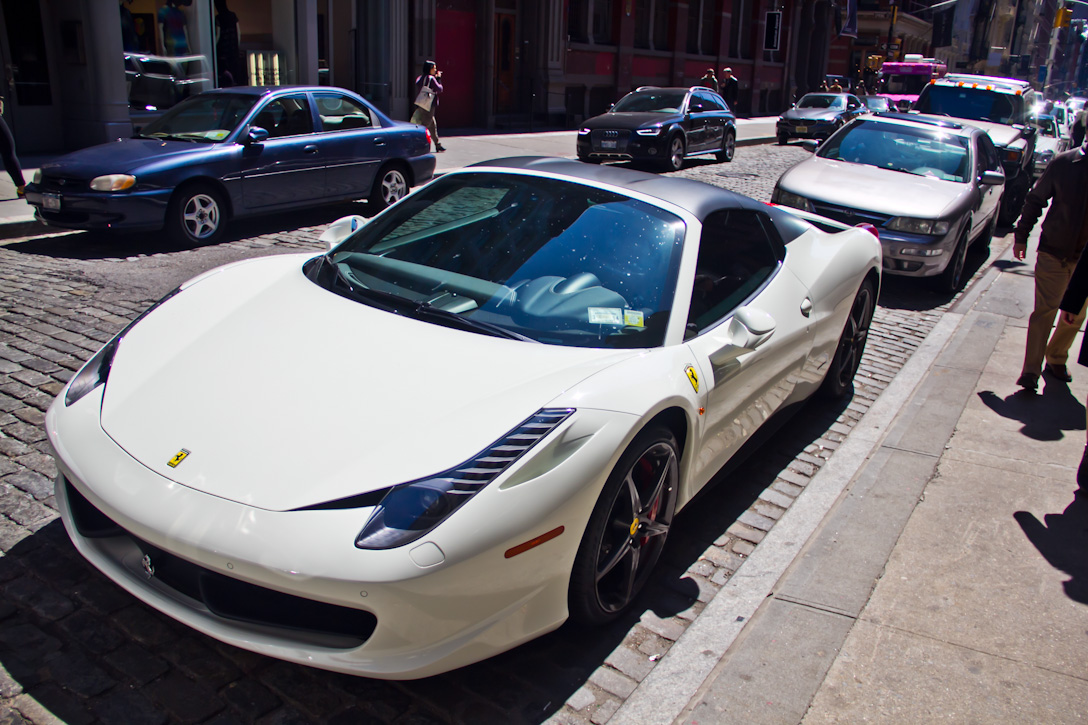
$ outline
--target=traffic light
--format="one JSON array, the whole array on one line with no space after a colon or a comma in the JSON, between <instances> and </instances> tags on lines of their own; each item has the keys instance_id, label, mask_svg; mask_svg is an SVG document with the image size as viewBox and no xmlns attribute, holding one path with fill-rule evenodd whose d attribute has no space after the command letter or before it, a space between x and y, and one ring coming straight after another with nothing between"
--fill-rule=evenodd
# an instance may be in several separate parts
<instances>
[{"instance_id":1,"label":"traffic light","mask_svg":"<svg viewBox=\"0 0 1088 725\"><path fill-rule=\"evenodd\" d=\"M1069 26L1073 11L1071 8L1063 7L1059 7L1055 15L1054 26L1056 28L1064 28Z\"/></svg>"}]
</instances>

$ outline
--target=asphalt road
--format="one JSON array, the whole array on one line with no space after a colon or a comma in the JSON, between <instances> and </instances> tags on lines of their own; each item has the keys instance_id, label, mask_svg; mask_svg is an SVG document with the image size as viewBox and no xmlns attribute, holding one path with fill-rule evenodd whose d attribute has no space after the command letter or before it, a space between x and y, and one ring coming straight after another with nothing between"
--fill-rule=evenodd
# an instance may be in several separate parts
<instances>
[{"instance_id":1,"label":"asphalt road","mask_svg":"<svg viewBox=\"0 0 1088 725\"><path fill-rule=\"evenodd\" d=\"M68 723L155 723L304 722L355 723L606 722L749 554L838 447L954 300L915 281L887 277L853 399L842 403L811 402L778 424L773 438L743 464L720 475L718 484L677 517L661 565L632 613L608 628L585 630L569 626L491 660L449 674L416 682L392 683L344 676L292 665L229 647L194 632L143 606L84 563L68 541L56 513L51 480L55 472L41 426L45 408L86 357L147 305L189 277L223 263L255 256L317 250L322 227L348 213L366 213L364 203L275 216L232 226L225 242L208 247L174 248L159 234L116 238L80 233L12 241L0 247L0 551L0 722L49 721L48 713ZM740 148L732 164L695 159L679 174L767 200L776 177L807 154L797 146L764 146ZM969 258L970 272L985 268L988 256L978 251Z\"/></svg>"}]
</instances>

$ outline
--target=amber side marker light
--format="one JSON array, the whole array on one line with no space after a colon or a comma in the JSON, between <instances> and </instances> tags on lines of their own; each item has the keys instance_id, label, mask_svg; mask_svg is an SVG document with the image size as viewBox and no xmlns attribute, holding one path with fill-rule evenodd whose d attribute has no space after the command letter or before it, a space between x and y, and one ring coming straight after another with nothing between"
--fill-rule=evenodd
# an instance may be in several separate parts
<instances>
[{"instance_id":1,"label":"amber side marker light","mask_svg":"<svg viewBox=\"0 0 1088 725\"><path fill-rule=\"evenodd\" d=\"M560 526L552 530L530 540L509 549L505 552L504 556L508 559L523 553L551 540L556 538L564 532L565 526Z\"/></svg>"}]
</instances>

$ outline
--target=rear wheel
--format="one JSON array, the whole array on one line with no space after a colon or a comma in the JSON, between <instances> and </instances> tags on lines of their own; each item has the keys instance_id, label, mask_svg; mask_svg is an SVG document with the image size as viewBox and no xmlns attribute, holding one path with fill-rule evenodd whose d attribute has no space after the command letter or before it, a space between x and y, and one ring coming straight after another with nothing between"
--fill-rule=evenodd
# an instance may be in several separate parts
<instances>
[{"instance_id":1,"label":"rear wheel","mask_svg":"<svg viewBox=\"0 0 1088 725\"><path fill-rule=\"evenodd\" d=\"M630 605L645 584L664 546L675 508L678 479L678 452L675 437L665 426L653 426L641 431L621 457L607 481L595 506L579 547L572 571L568 599L570 618L582 624L599 625L614 620Z\"/></svg>"},{"instance_id":2,"label":"rear wheel","mask_svg":"<svg viewBox=\"0 0 1088 725\"><path fill-rule=\"evenodd\" d=\"M717 152L716 157L719 162L731 162L735 156L736 140L735 133L731 130L727 130L724 137L721 150Z\"/></svg>"},{"instance_id":3,"label":"rear wheel","mask_svg":"<svg viewBox=\"0 0 1088 725\"><path fill-rule=\"evenodd\" d=\"M166 222L167 232L177 244L210 244L218 242L223 235L227 219L225 202L221 193L209 184L197 183L179 189L173 196L168 207Z\"/></svg>"},{"instance_id":4,"label":"rear wheel","mask_svg":"<svg viewBox=\"0 0 1088 725\"><path fill-rule=\"evenodd\" d=\"M841 398L850 391L863 354L875 308L876 297L874 283L867 278L857 293L829 370L822 384L820 392L828 397Z\"/></svg>"},{"instance_id":5,"label":"rear wheel","mask_svg":"<svg viewBox=\"0 0 1088 725\"><path fill-rule=\"evenodd\" d=\"M402 170L395 166L387 166L382 169L377 176L368 201L377 211L381 211L402 198L408 193L409 187L407 178Z\"/></svg>"},{"instance_id":6,"label":"rear wheel","mask_svg":"<svg viewBox=\"0 0 1088 725\"><path fill-rule=\"evenodd\" d=\"M976 242L982 249L988 249L995 235L998 222L998 213L995 212L991 218L991 220L986 229Z\"/></svg>"}]
</instances>

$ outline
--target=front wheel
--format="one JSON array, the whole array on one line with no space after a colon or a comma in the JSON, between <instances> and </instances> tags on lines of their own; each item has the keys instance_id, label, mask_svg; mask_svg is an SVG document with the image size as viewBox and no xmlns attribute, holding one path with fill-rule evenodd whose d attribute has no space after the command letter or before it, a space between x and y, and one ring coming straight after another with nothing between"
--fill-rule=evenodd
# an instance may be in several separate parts
<instances>
[{"instance_id":1,"label":"front wheel","mask_svg":"<svg viewBox=\"0 0 1088 725\"><path fill-rule=\"evenodd\" d=\"M682 169L685 155L685 144L683 139L678 135L670 139L668 147L668 154L665 160L665 167L666 171L678 171Z\"/></svg>"},{"instance_id":2,"label":"front wheel","mask_svg":"<svg viewBox=\"0 0 1088 725\"><path fill-rule=\"evenodd\" d=\"M373 206L376 211L380 211L400 200L408 193L409 187L407 179L402 170L393 166L383 168L376 179L369 198L369 204Z\"/></svg>"},{"instance_id":3,"label":"front wheel","mask_svg":"<svg viewBox=\"0 0 1088 725\"><path fill-rule=\"evenodd\" d=\"M851 389L854 377L860 365L875 308L876 294L872 280L866 279L857 293L829 370L822 384L820 392L828 397L837 398L844 397Z\"/></svg>"},{"instance_id":4,"label":"front wheel","mask_svg":"<svg viewBox=\"0 0 1088 725\"><path fill-rule=\"evenodd\" d=\"M777 141L778 145L786 145L789 140L789 135L780 133L777 136Z\"/></svg>"},{"instance_id":5,"label":"front wheel","mask_svg":"<svg viewBox=\"0 0 1088 725\"><path fill-rule=\"evenodd\" d=\"M727 130L724 137L721 150L716 155L718 162L731 162L735 156L736 140L735 134L732 130Z\"/></svg>"},{"instance_id":6,"label":"front wheel","mask_svg":"<svg viewBox=\"0 0 1088 725\"><path fill-rule=\"evenodd\" d=\"M639 433L621 457L608 479L592 513L578 550L571 576L568 598L570 617L577 622L590 625L601 625L613 620L629 607L646 582L662 551L675 510L678 481L678 447L673 433L663 426L652 426Z\"/></svg>"},{"instance_id":7,"label":"front wheel","mask_svg":"<svg viewBox=\"0 0 1088 725\"><path fill-rule=\"evenodd\" d=\"M167 232L176 243L188 245L195 244L212 244L218 242L223 235L226 224L226 209L222 194L210 185L204 184L194 184L183 188L174 194L168 207L166 223Z\"/></svg>"},{"instance_id":8,"label":"front wheel","mask_svg":"<svg viewBox=\"0 0 1088 725\"><path fill-rule=\"evenodd\" d=\"M963 274L966 264L966 260L969 244L970 221L967 221L967 227L961 235L952 253L952 257L945 269L937 279L937 287L941 292L953 294L959 291L963 281Z\"/></svg>"}]
</instances>

